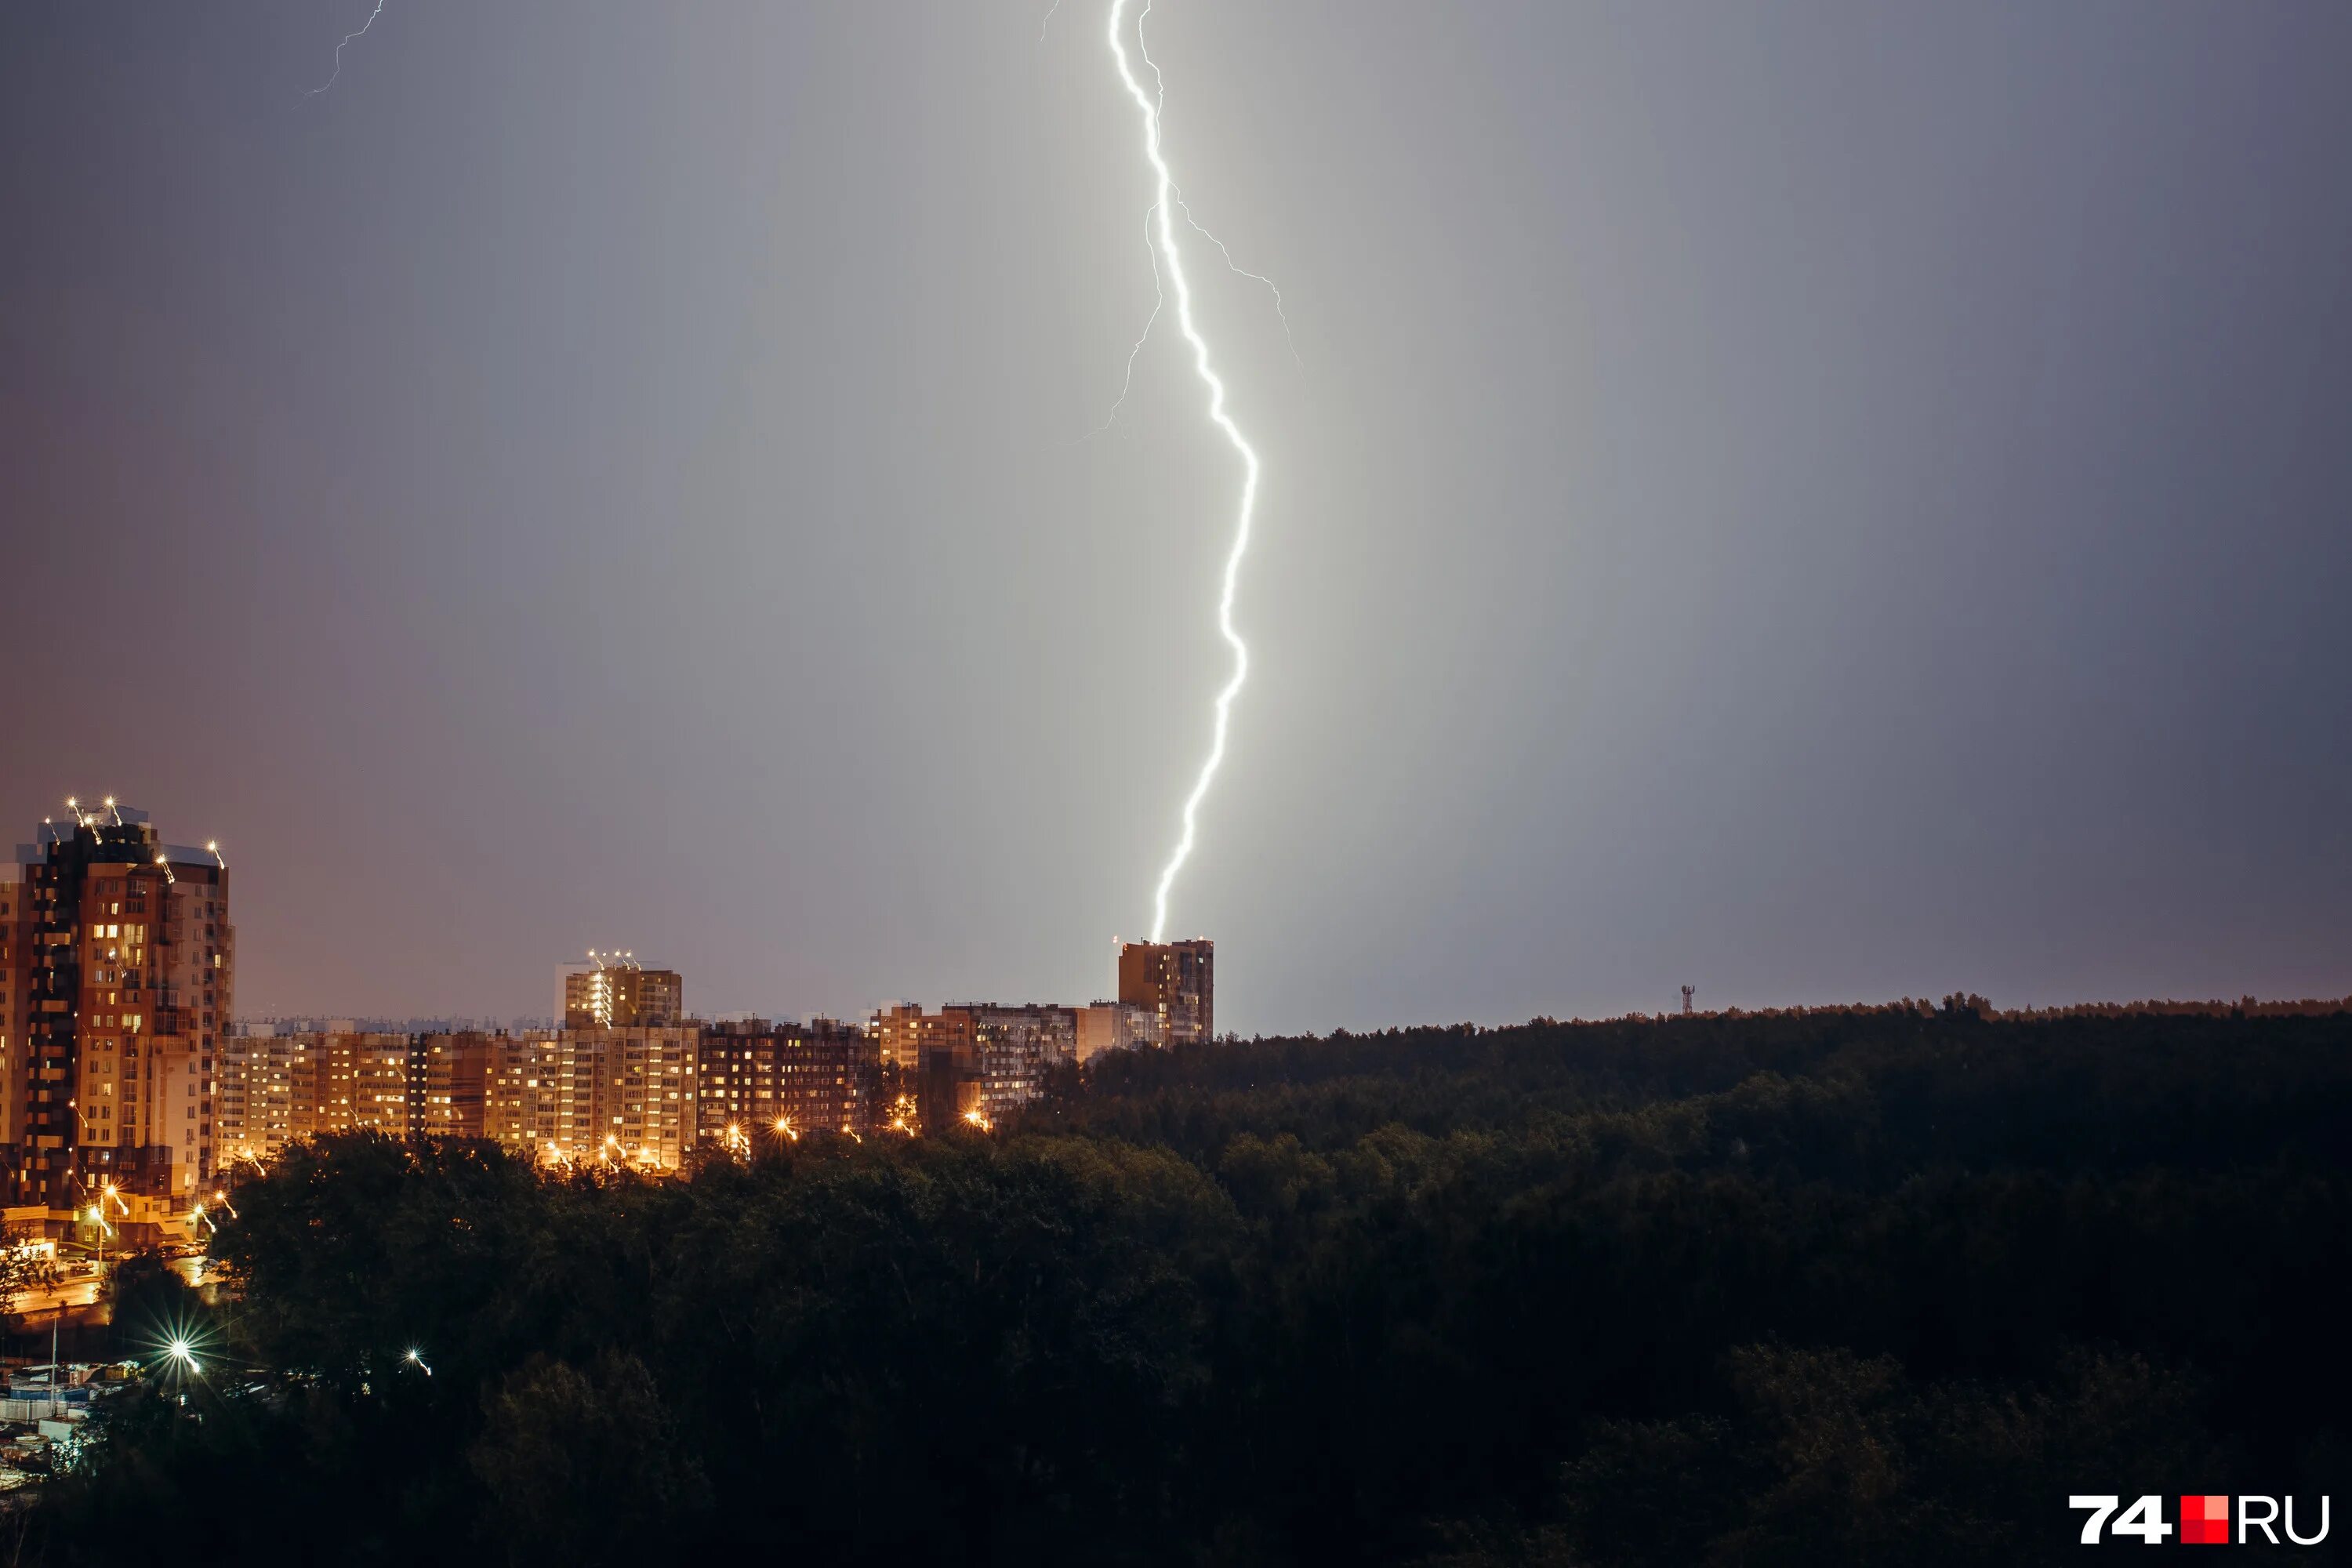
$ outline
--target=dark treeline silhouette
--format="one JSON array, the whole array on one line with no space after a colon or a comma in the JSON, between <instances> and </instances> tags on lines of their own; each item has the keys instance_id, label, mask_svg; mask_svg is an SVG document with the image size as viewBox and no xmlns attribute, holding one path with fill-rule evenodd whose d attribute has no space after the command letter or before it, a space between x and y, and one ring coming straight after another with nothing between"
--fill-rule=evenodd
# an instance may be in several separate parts
<instances>
[{"instance_id":1,"label":"dark treeline silhouette","mask_svg":"<svg viewBox=\"0 0 2352 1568\"><path fill-rule=\"evenodd\" d=\"M214 1251L238 1281L205 1373L130 1394L88 1469L51 1486L27 1522L27 1548L58 1563L144 1560L166 1538L251 1562L664 1563L741 1548L795 1562L1797 1565L2045 1563L2080 1552L2069 1494L2227 1493L2342 1497L2348 1462L2343 1278L2352 1236L2352 1015L2118 1011L2011 1019L1958 996L1942 1005L1263 1040L1101 1058L994 1135L817 1140L666 1181L593 1173L550 1180L494 1147L354 1138L297 1148L240 1189Z\"/></svg>"}]
</instances>

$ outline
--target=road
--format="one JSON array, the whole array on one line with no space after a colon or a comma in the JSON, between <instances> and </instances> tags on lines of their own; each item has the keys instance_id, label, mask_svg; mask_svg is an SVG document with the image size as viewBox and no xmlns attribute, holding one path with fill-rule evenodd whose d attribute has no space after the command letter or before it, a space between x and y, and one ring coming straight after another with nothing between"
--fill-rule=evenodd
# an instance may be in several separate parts
<instances>
[{"instance_id":1,"label":"road","mask_svg":"<svg viewBox=\"0 0 2352 1568\"><path fill-rule=\"evenodd\" d=\"M42 1289L31 1289L19 1293L12 1310L27 1322L61 1310L69 1313L94 1306L99 1300L102 1276L95 1272L88 1276L66 1279L54 1287ZM197 1257L173 1259L173 1265L193 1286L200 1282L205 1259Z\"/></svg>"}]
</instances>

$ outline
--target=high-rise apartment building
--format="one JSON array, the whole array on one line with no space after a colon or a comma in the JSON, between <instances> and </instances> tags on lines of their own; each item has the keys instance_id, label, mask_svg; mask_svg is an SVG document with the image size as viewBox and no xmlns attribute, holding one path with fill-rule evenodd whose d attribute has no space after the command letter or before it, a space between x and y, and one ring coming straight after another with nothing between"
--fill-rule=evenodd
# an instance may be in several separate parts
<instances>
[{"instance_id":1,"label":"high-rise apartment building","mask_svg":"<svg viewBox=\"0 0 2352 1568\"><path fill-rule=\"evenodd\" d=\"M605 1162L663 1169L679 1166L695 1141L695 1082L699 1026L498 1033L465 1031L416 1035L364 1031L340 1022L323 1033L279 1033L259 1025L226 1040L224 1111L218 1132L223 1160L268 1160L295 1140L363 1131L398 1138L489 1138L541 1161Z\"/></svg>"},{"instance_id":2,"label":"high-rise apartment building","mask_svg":"<svg viewBox=\"0 0 2352 1568\"><path fill-rule=\"evenodd\" d=\"M853 1024L818 1016L803 1026L778 1026L778 1095L782 1112L801 1131L824 1130L845 1133L862 1133L877 1124L880 1082L878 1054L871 1037Z\"/></svg>"},{"instance_id":3,"label":"high-rise apartment building","mask_svg":"<svg viewBox=\"0 0 2352 1568\"><path fill-rule=\"evenodd\" d=\"M373 1132L402 1139L415 1131L419 1097L412 1089L419 1061L417 1037L398 1033L337 1030L314 1037L308 1055L310 1082L300 1102L307 1115L297 1116L292 1131L296 1136L322 1136L355 1132Z\"/></svg>"},{"instance_id":4,"label":"high-rise apartment building","mask_svg":"<svg viewBox=\"0 0 2352 1568\"><path fill-rule=\"evenodd\" d=\"M109 802L93 811L69 802L70 822L44 822L33 844L17 846L17 879L0 891L4 1014L0 1014L0 1182L12 1205L72 1212L89 1190L111 1184L121 1193L178 1208L213 1174L212 1125L218 1047L233 1005L234 952L226 868L216 851L165 845L143 814Z\"/></svg>"},{"instance_id":5,"label":"high-rise apartment building","mask_svg":"<svg viewBox=\"0 0 2352 1568\"><path fill-rule=\"evenodd\" d=\"M499 1037L478 1030L424 1036L417 1056L420 1071L416 1131L425 1137L476 1139L487 1137L488 1085L493 1051Z\"/></svg>"},{"instance_id":6,"label":"high-rise apartment building","mask_svg":"<svg viewBox=\"0 0 2352 1568\"><path fill-rule=\"evenodd\" d=\"M562 1158L572 1133L571 1112L575 1089L583 1103L589 1093L593 1062L583 1068L575 1047L579 1036L566 1032L534 1031L495 1037L489 1063L484 1135L509 1147L543 1160ZM583 1110L578 1131L585 1136L588 1114Z\"/></svg>"},{"instance_id":7,"label":"high-rise apartment building","mask_svg":"<svg viewBox=\"0 0 2352 1568\"><path fill-rule=\"evenodd\" d=\"M416 1133L421 1108L421 1060L418 1037L404 1034L367 1033L338 1037L346 1043L346 1053L330 1060L349 1063L349 1131L376 1132L393 1138L407 1138Z\"/></svg>"},{"instance_id":8,"label":"high-rise apartment building","mask_svg":"<svg viewBox=\"0 0 2352 1568\"><path fill-rule=\"evenodd\" d=\"M1040 1095L1048 1071L1077 1060L1077 1009L1033 1004L1018 1007L986 1005L971 1007L979 1068L981 1112L990 1121Z\"/></svg>"},{"instance_id":9,"label":"high-rise apartment building","mask_svg":"<svg viewBox=\"0 0 2352 1568\"><path fill-rule=\"evenodd\" d=\"M696 1082L698 1028L688 1026L643 1027L606 1031L608 1073L598 1081L610 1089L596 1103L609 1158L672 1170L682 1164L694 1142L694 1090Z\"/></svg>"},{"instance_id":10,"label":"high-rise apartment building","mask_svg":"<svg viewBox=\"0 0 2352 1568\"><path fill-rule=\"evenodd\" d=\"M861 1134L876 1125L880 1075L879 1045L873 1032L820 1017L805 1025L760 1020L702 1026L698 1079L698 1136L704 1145L747 1148L764 1139L796 1136L816 1130Z\"/></svg>"},{"instance_id":11,"label":"high-rise apartment building","mask_svg":"<svg viewBox=\"0 0 2352 1568\"><path fill-rule=\"evenodd\" d=\"M775 1124L784 1116L777 1094L777 1037L775 1026L760 1018L704 1025L698 1037L697 1080L697 1140L704 1145L743 1147L786 1131Z\"/></svg>"},{"instance_id":12,"label":"high-rise apartment building","mask_svg":"<svg viewBox=\"0 0 2352 1568\"><path fill-rule=\"evenodd\" d=\"M1132 942L1121 944L1118 961L1118 1001L1150 1008L1160 1022L1162 1042L1171 1046L1201 1043L1213 1038L1213 943L1205 938L1167 942Z\"/></svg>"},{"instance_id":13,"label":"high-rise apartment building","mask_svg":"<svg viewBox=\"0 0 2352 1568\"><path fill-rule=\"evenodd\" d=\"M282 1032L266 1024L240 1029L223 1040L215 1136L221 1162L269 1159L294 1140L359 1131L402 1139L418 1135L481 1136L488 1037L363 1031L341 1022L326 1032Z\"/></svg>"},{"instance_id":14,"label":"high-rise apartment building","mask_svg":"<svg viewBox=\"0 0 2352 1568\"><path fill-rule=\"evenodd\" d=\"M7 1170L0 1183L14 1202L19 1163L15 1147L24 1123L24 1098L31 1083L24 1069L27 1051L26 1032L33 1004L32 989L34 931L19 865L14 860L0 869L0 1143L8 1146Z\"/></svg>"},{"instance_id":15,"label":"high-rise apartment building","mask_svg":"<svg viewBox=\"0 0 2352 1568\"><path fill-rule=\"evenodd\" d=\"M224 1169L240 1162L260 1162L273 1157L291 1140L316 1131L319 1094L317 1062L322 1036L282 1031L268 1024L236 1028L220 1041L219 1092L215 1095L215 1144L216 1163Z\"/></svg>"},{"instance_id":16,"label":"high-rise apartment building","mask_svg":"<svg viewBox=\"0 0 2352 1568\"><path fill-rule=\"evenodd\" d=\"M684 1018L681 976L675 971L645 968L630 954L600 953L591 951L586 967L569 967L563 977L563 1026L573 1029L677 1026Z\"/></svg>"},{"instance_id":17,"label":"high-rise apartment building","mask_svg":"<svg viewBox=\"0 0 2352 1568\"><path fill-rule=\"evenodd\" d=\"M1136 1003L1097 1001L1076 1011L1076 1060L1086 1062L1105 1051L1140 1048L1164 1044L1164 1025L1155 1009Z\"/></svg>"},{"instance_id":18,"label":"high-rise apartment building","mask_svg":"<svg viewBox=\"0 0 2352 1568\"><path fill-rule=\"evenodd\" d=\"M942 1055L968 1060L975 1047L971 1007L948 1007L927 1015L919 1005L891 1003L875 1012L867 1028L876 1042L880 1064L909 1073L921 1072L927 1060Z\"/></svg>"},{"instance_id":19,"label":"high-rise apartment building","mask_svg":"<svg viewBox=\"0 0 2352 1568\"><path fill-rule=\"evenodd\" d=\"M484 1135L543 1162L605 1163L658 1169L676 1169L694 1144L698 1026L542 1031L491 1037L485 1061Z\"/></svg>"},{"instance_id":20,"label":"high-rise apartment building","mask_svg":"<svg viewBox=\"0 0 2352 1568\"><path fill-rule=\"evenodd\" d=\"M891 1004L877 1013L868 1026L882 1065L894 1070L898 1097L912 1103L909 1127L939 1127L982 1111L981 1079L974 1008L952 1005L927 1015L919 1005ZM901 1112L895 1103L880 1120L887 1124Z\"/></svg>"}]
</instances>

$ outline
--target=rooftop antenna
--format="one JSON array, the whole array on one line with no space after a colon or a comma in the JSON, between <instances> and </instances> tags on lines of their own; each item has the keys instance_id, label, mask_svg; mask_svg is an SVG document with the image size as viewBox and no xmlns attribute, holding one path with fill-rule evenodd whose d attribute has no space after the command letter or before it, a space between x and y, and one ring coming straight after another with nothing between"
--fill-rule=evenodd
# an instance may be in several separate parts
<instances>
[{"instance_id":1,"label":"rooftop antenna","mask_svg":"<svg viewBox=\"0 0 2352 1568\"><path fill-rule=\"evenodd\" d=\"M1681 1010L1684 1016L1693 1016L1693 1000L1695 993L1695 987L1689 984L1681 985L1682 1004Z\"/></svg>"}]
</instances>

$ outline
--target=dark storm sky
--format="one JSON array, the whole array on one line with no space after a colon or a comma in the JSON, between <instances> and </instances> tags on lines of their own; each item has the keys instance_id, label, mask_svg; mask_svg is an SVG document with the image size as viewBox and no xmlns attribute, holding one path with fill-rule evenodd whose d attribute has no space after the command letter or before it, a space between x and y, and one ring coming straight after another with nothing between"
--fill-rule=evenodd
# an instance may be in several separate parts
<instances>
[{"instance_id":1,"label":"dark storm sky","mask_svg":"<svg viewBox=\"0 0 2352 1568\"><path fill-rule=\"evenodd\" d=\"M2282 3L1612 5L1164 0L1152 17L1172 158L1197 216L1285 290L1300 363L1260 291L1192 253L1202 312L1268 468L1238 612L1257 659L1171 923L1219 940L1221 1023L1242 1031L1666 1008L1685 980L1717 1006L1979 990L2000 1001L2352 991L2352 8ZM0 18L0 501L5 501L5 842L77 790L144 805L174 840L221 839L236 878L244 1011L545 1012L562 960L608 944L679 966L698 1008L859 1014L883 997L1086 1000L1110 988L1112 937L1140 935L1223 668L1212 611L1235 479L1164 321L1116 426L1092 441L1150 304L1144 165L1092 0L1029 4L388 4L327 94L306 98L373 0L13 6Z\"/></svg>"}]
</instances>

